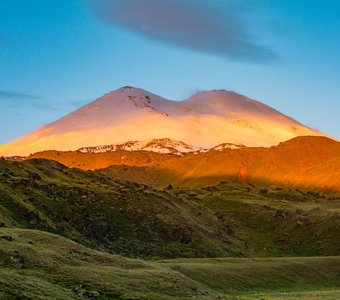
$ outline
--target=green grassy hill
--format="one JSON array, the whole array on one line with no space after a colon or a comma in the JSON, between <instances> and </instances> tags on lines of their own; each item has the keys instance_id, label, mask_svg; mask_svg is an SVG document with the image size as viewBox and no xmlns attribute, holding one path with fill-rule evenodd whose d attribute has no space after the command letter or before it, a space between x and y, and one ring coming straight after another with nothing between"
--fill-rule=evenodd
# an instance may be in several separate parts
<instances>
[{"instance_id":1,"label":"green grassy hill","mask_svg":"<svg viewBox=\"0 0 340 300\"><path fill-rule=\"evenodd\" d=\"M263 187L250 184L228 181L212 187L191 190L177 188L153 189L144 185L114 180L100 173L67 168L53 161L35 160L19 163L0 160L0 226L37 229L58 234L93 248L132 257L148 258L155 257L165 258L182 257L223 257L228 256L247 257L340 255L340 241L337 237L340 227L340 196L278 187Z\"/></svg>"},{"instance_id":2,"label":"green grassy hill","mask_svg":"<svg viewBox=\"0 0 340 300\"><path fill-rule=\"evenodd\" d=\"M55 162L43 160L35 160L21 163L1 161L0 192L0 222L9 227L29 228L47 231L65 236L76 241L95 248L135 257L204 257L232 255L239 252L241 242L224 231L221 223L212 212L201 207L197 202L184 198L178 197L172 192L152 189L146 186L125 182L113 180L99 173L66 168Z\"/></svg>"},{"instance_id":3,"label":"green grassy hill","mask_svg":"<svg viewBox=\"0 0 340 300\"><path fill-rule=\"evenodd\" d=\"M178 272L154 263L128 259L92 250L59 236L35 230L9 229L0 229L0 236L11 236L13 240L9 241L0 238L0 299L80 299L74 288L82 285L84 289L98 292L101 299L164 299L180 297L204 296L210 294L210 289L203 286ZM20 259L23 265L19 267L15 262Z\"/></svg>"},{"instance_id":4,"label":"green grassy hill","mask_svg":"<svg viewBox=\"0 0 340 300\"><path fill-rule=\"evenodd\" d=\"M81 299L80 293L95 299L251 299L337 299L340 294L339 286L340 274L340 257L313 258L277 258L249 259L245 258L203 259L189 259L154 261L146 261L130 259L92 250L60 236L35 230L0 228L0 299L8 300L17 299ZM11 242L3 237L11 237Z\"/></svg>"}]
</instances>

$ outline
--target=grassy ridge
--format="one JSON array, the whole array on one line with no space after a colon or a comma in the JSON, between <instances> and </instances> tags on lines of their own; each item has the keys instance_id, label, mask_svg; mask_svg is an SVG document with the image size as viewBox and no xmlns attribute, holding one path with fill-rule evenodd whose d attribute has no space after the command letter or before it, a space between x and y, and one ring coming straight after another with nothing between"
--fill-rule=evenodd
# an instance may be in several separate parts
<instances>
[{"instance_id":1,"label":"grassy ridge","mask_svg":"<svg viewBox=\"0 0 340 300\"><path fill-rule=\"evenodd\" d=\"M153 189L144 185L114 180L100 173L67 168L53 161L35 160L22 163L1 161L0 192L0 222L9 227L31 228L59 234L91 247L133 257L217 257L230 256L247 257L340 255L340 241L337 237L340 226L340 200L339 196L274 186L268 187L230 181L212 187L190 190L177 188Z\"/></svg>"},{"instance_id":2,"label":"grassy ridge","mask_svg":"<svg viewBox=\"0 0 340 300\"><path fill-rule=\"evenodd\" d=\"M234 255L240 251L241 242L224 231L223 225L216 217L213 212L203 208L196 202L189 199L179 197L171 191L157 190L141 185L113 180L101 174L66 168L52 161L38 160L22 163L17 163L2 161L2 171L4 175L0 178L0 222L8 227L12 226L37 229L59 234L91 247L135 257L202 257Z\"/></svg>"}]
</instances>

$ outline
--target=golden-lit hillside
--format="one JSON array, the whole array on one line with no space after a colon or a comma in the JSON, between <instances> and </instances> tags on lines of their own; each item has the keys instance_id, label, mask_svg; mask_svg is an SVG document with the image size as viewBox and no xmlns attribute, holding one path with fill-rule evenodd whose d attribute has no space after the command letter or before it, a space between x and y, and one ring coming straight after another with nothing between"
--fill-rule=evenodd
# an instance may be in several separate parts
<instances>
[{"instance_id":1,"label":"golden-lit hillside","mask_svg":"<svg viewBox=\"0 0 340 300\"><path fill-rule=\"evenodd\" d=\"M67 166L89 170L108 168L103 171L113 177L158 186L165 186L169 184L190 187L215 185L222 181L231 179L241 181L266 183L313 188L331 189L340 190L340 143L325 137L304 136L296 138L269 148L259 147L235 149L225 149L221 151L209 151L205 153L187 154L182 156L168 155L144 151L123 151L88 154L77 152L67 152L47 151L34 154L29 158L42 158L55 160Z\"/></svg>"}]
</instances>

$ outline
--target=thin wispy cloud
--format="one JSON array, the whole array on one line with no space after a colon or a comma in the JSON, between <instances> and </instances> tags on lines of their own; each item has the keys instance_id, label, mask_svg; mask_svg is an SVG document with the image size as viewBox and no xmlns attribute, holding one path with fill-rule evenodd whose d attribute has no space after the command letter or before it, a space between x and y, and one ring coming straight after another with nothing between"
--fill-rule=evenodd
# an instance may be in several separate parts
<instances>
[{"instance_id":1,"label":"thin wispy cloud","mask_svg":"<svg viewBox=\"0 0 340 300\"><path fill-rule=\"evenodd\" d=\"M0 90L0 104L2 107L2 109L11 108L21 108L34 107L35 109L46 110L57 110L57 108L51 103L46 99L43 98L43 97L31 94L19 92L14 91Z\"/></svg>"},{"instance_id":2,"label":"thin wispy cloud","mask_svg":"<svg viewBox=\"0 0 340 300\"><path fill-rule=\"evenodd\" d=\"M41 99L41 97L29 94L18 92L12 91L0 90L0 101L3 100L9 100L13 99L24 100L37 100Z\"/></svg>"},{"instance_id":3,"label":"thin wispy cloud","mask_svg":"<svg viewBox=\"0 0 340 300\"><path fill-rule=\"evenodd\" d=\"M62 106L64 108L66 107L77 108L85 104L90 101L90 99L84 100L74 100L58 102L58 103L55 102L40 96L35 95L26 93L12 91L0 90L0 104L3 109L8 108L16 108L33 107L42 111L60 111Z\"/></svg>"},{"instance_id":4,"label":"thin wispy cloud","mask_svg":"<svg viewBox=\"0 0 340 300\"><path fill-rule=\"evenodd\" d=\"M263 62L270 62L278 58L278 54L268 47L256 42L250 33L245 23L243 16L247 8L238 1L185 0L88 0L97 13L100 17L116 26L120 26L134 31L155 39L177 46L201 52L209 53L225 57L234 60L241 60Z\"/></svg>"}]
</instances>

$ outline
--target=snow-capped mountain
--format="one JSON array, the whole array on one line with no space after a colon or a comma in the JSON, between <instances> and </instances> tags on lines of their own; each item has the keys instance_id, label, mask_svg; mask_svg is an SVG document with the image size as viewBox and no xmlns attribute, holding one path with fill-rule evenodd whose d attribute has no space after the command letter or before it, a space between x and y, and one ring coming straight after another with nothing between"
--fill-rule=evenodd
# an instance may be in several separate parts
<instances>
[{"instance_id":1,"label":"snow-capped mountain","mask_svg":"<svg viewBox=\"0 0 340 300\"><path fill-rule=\"evenodd\" d=\"M249 146L270 146L297 136L308 135L323 135L284 115L272 108L261 103L230 91L218 90L203 92L197 94L184 101L170 101L141 89L129 87L124 87L107 94L58 120L12 142L0 147L0 155L25 155L44 150L74 150L91 145L109 145L138 140L150 140L160 137L164 137L201 148L210 148L223 143L242 144Z\"/></svg>"},{"instance_id":2,"label":"snow-capped mountain","mask_svg":"<svg viewBox=\"0 0 340 300\"><path fill-rule=\"evenodd\" d=\"M193 153L206 152L207 150L203 148L191 146L179 141L172 140L167 138L162 138L160 139L155 139L144 141L131 141L124 143L109 145L100 146L92 147L85 147L77 150L82 153L98 153L120 151L149 151L158 153L167 154L182 155L186 153Z\"/></svg>"}]
</instances>

